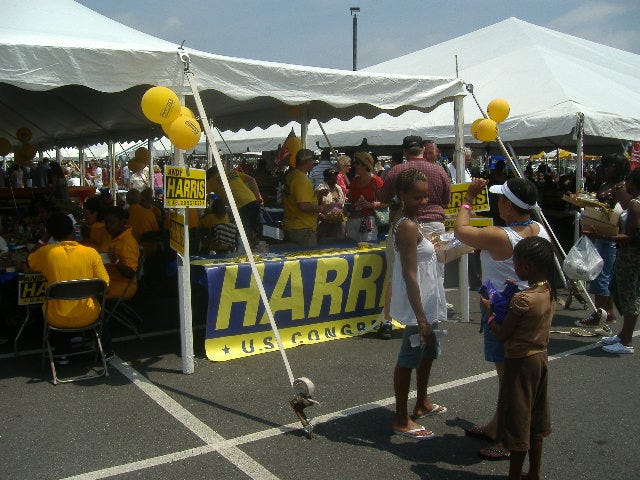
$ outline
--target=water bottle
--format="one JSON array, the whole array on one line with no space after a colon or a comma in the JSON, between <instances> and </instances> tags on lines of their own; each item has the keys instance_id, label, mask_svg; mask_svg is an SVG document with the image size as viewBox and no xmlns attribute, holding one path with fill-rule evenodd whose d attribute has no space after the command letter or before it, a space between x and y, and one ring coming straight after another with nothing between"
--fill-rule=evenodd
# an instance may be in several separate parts
<instances>
[{"instance_id":1,"label":"water bottle","mask_svg":"<svg viewBox=\"0 0 640 480\"><path fill-rule=\"evenodd\" d=\"M74 222L74 237L77 242L80 242L82 238L81 237L81 228L80 224L76 222L75 224Z\"/></svg>"}]
</instances>

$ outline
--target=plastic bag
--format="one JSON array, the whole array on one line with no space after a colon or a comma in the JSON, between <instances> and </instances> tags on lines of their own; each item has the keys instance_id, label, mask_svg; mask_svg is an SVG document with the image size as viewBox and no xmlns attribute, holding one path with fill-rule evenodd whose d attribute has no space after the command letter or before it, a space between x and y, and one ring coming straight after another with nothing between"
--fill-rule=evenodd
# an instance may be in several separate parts
<instances>
[{"instance_id":1,"label":"plastic bag","mask_svg":"<svg viewBox=\"0 0 640 480\"><path fill-rule=\"evenodd\" d=\"M604 262L597 250L589 238L582 235L568 253L563 263L563 270L567 277L573 280L580 280L589 281L593 280L599 275L602 270Z\"/></svg>"}]
</instances>

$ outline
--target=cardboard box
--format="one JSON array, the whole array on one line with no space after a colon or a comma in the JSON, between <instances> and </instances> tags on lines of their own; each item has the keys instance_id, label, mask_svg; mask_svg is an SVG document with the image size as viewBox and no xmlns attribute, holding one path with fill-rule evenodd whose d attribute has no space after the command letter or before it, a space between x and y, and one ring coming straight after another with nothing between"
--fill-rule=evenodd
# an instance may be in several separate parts
<instances>
[{"instance_id":1,"label":"cardboard box","mask_svg":"<svg viewBox=\"0 0 640 480\"><path fill-rule=\"evenodd\" d=\"M613 210L609 213L601 209L592 207L585 207L582 213L582 216L588 218L604 223L617 226L619 222L622 211L620 204L616 204Z\"/></svg>"},{"instance_id":2,"label":"cardboard box","mask_svg":"<svg viewBox=\"0 0 640 480\"><path fill-rule=\"evenodd\" d=\"M446 247L436 248L436 255L438 262L446 264L474 251L476 249L464 244L460 244L454 247Z\"/></svg>"},{"instance_id":3,"label":"cardboard box","mask_svg":"<svg viewBox=\"0 0 640 480\"><path fill-rule=\"evenodd\" d=\"M584 231L594 232L606 236L614 236L618 234L619 230L617 223L615 225L610 223L607 221L601 221L597 219L589 217L583 216L580 220L581 225Z\"/></svg>"}]
</instances>

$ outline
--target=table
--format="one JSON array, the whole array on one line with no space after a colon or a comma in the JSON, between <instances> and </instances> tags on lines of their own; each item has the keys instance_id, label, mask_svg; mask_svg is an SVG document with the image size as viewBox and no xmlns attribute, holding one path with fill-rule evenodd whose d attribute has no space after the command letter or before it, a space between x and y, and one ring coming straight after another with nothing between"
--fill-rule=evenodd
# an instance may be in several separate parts
<instances>
[{"instance_id":1,"label":"table","mask_svg":"<svg viewBox=\"0 0 640 480\"><path fill-rule=\"evenodd\" d=\"M257 265L285 348L328 341L360 335L372 329L384 303L384 279L386 264L383 244L363 249L351 247L309 251L274 252L258 258ZM243 257L193 259L191 263L193 280L206 287L208 295L206 314L206 330L205 345L207 356L212 361L224 361L274 351L278 348L249 263Z\"/></svg>"}]
</instances>

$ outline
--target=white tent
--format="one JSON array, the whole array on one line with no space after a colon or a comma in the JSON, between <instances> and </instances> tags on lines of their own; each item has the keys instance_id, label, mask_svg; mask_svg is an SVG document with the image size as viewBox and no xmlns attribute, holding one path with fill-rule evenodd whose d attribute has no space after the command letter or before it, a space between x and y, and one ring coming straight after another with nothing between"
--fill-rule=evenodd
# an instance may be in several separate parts
<instances>
[{"instance_id":1,"label":"white tent","mask_svg":"<svg viewBox=\"0 0 640 480\"><path fill-rule=\"evenodd\" d=\"M500 127L501 138L517 145L528 145L543 148L558 146L575 149L575 141L572 137L579 111L584 114L585 146L619 145L621 140L640 140L640 55L634 54L534 25L515 18L509 19L456 38L365 69L370 72L416 75L427 72L436 75L455 76L455 59L457 54L460 78L474 86L474 91L483 109L493 97L507 98L511 106L511 116ZM357 118L348 122L330 121L324 127L335 145L358 145L365 136L371 145L398 145L404 135L416 133L451 145L454 136L453 111L451 105L442 105L428 115L417 112L408 112L396 118L383 115L371 121ZM465 123L465 143L478 143L470 135L468 125L481 115L470 94L464 101ZM314 141L322 137L320 130L312 125L308 131ZM250 139L248 135L229 135L229 140L242 142ZM251 133L265 145L268 136L257 132ZM282 128L269 145L276 143L287 130ZM254 149L258 145L246 144Z\"/></svg>"},{"instance_id":2,"label":"white tent","mask_svg":"<svg viewBox=\"0 0 640 480\"><path fill-rule=\"evenodd\" d=\"M16 128L27 127L33 132L32 143L41 146L66 146L87 145L111 139L132 141L162 135L159 126L150 124L139 108L143 92L152 85L164 85L188 94L183 83L183 65L177 54L178 46L132 29L105 17L71 0L3 0L3 17L9 20L0 25L0 136L15 142ZM349 119L356 115L372 117L382 112L398 115L411 109L427 111L464 93L462 83L454 78L417 77L313 68L225 57L185 48L190 57L190 67L196 77L207 112L219 128L227 130L287 123L302 116L327 120L332 118ZM188 96L186 104L195 107Z\"/></svg>"}]
</instances>

